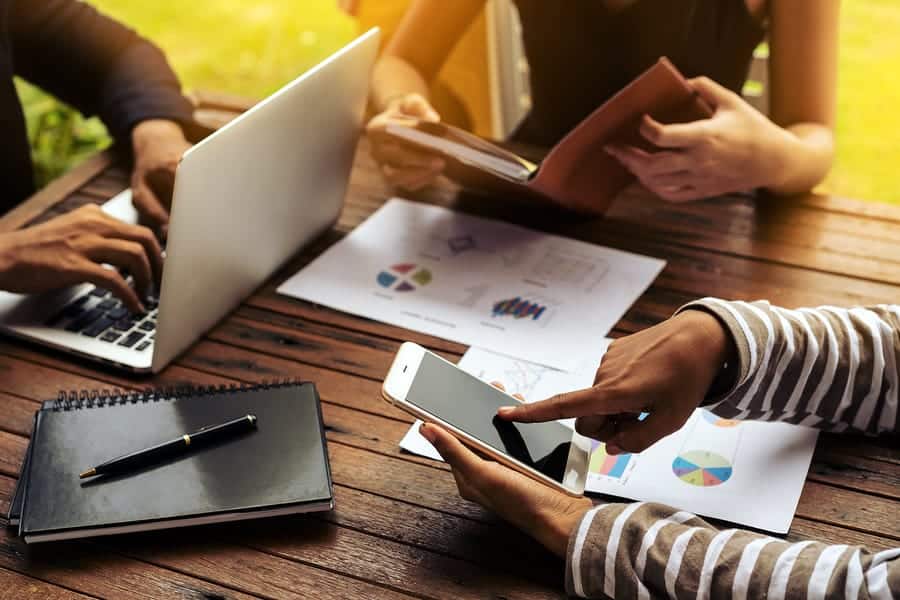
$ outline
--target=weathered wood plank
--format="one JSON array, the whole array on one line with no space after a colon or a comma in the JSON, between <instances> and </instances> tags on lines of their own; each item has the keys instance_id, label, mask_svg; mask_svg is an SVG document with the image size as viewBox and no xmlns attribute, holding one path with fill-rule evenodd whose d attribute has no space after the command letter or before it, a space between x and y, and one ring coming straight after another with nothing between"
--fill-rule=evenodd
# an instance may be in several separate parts
<instances>
[{"instance_id":1,"label":"weathered wood plank","mask_svg":"<svg viewBox=\"0 0 900 600\"><path fill-rule=\"evenodd\" d=\"M90 597L62 587L55 585L0 567L0 597L7 600L33 598L55 598L64 600Z\"/></svg>"},{"instance_id":2,"label":"weathered wood plank","mask_svg":"<svg viewBox=\"0 0 900 600\"><path fill-rule=\"evenodd\" d=\"M900 465L867 458L831 448L827 442L818 444L811 466L809 479L871 494L874 494L900 502Z\"/></svg>"},{"instance_id":3,"label":"weathered wood plank","mask_svg":"<svg viewBox=\"0 0 900 600\"><path fill-rule=\"evenodd\" d=\"M236 544L258 537L260 528L273 527L280 529L291 528L315 554L321 552L320 548L332 546L334 534L320 521L300 516L274 519L274 523L259 521L250 526L245 524L204 527L196 531L178 530L107 539L101 542L123 555L175 571L189 573L193 576L271 598L292 598L300 600L317 596L327 590L327 595L335 597L377 599L386 598L391 600L414 597L401 592L344 575L327 565L324 569L311 565L311 561L279 556L270 550L261 551Z\"/></svg>"},{"instance_id":4,"label":"weathered wood plank","mask_svg":"<svg viewBox=\"0 0 900 600\"><path fill-rule=\"evenodd\" d=\"M181 573L124 557L104 550L97 545L74 542L59 543L44 547L39 546L29 547L12 535L5 526L0 532L0 567L19 572L54 585L76 590L82 593L105 598L162 598L207 600L211 598L234 599L247 599L257 597Z\"/></svg>"}]
</instances>

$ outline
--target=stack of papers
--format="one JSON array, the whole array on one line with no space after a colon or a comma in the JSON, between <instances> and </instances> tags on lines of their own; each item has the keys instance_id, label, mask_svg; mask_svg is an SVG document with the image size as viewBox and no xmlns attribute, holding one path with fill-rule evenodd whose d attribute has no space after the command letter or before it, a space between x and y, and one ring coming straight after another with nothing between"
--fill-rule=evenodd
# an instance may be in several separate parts
<instances>
[{"instance_id":1,"label":"stack of papers","mask_svg":"<svg viewBox=\"0 0 900 600\"><path fill-rule=\"evenodd\" d=\"M544 399L560 392L589 387L609 342L605 336L664 268L664 261L394 198L349 235L279 287L279 293L471 346L458 366L484 380L504 382L509 392L522 394L528 401ZM781 424L726 421L699 409L682 429L639 455L607 456L603 443L594 444L587 490L633 499L662 502L697 513L776 532L788 531L816 442L817 431ZM441 458L417 432L418 422L401 441L403 449L436 459Z\"/></svg>"}]
</instances>

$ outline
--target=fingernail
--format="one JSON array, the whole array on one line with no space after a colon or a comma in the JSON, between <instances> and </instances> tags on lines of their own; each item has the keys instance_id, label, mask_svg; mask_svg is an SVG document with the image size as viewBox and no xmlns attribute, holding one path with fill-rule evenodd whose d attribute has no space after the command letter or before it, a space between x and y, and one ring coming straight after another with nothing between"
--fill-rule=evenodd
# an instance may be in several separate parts
<instances>
[{"instance_id":1,"label":"fingernail","mask_svg":"<svg viewBox=\"0 0 900 600\"><path fill-rule=\"evenodd\" d=\"M432 443L433 443L435 439L434 432L427 424L423 423L420 427L419 431L422 436L427 440Z\"/></svg>"},{"instance_id":2,"label":"fingernail","mask_svg":"<svg viewBox=\"0 0 900 600\"><path fill-rule=\"evenodd\" d=\"M617 446L614 445L606 444L606 451L608 455L617 455L622 453L622 449Z\"/></svg>"},{"instance_id":3,"label":"fingernail","mask_svg":"<svg viewBox=\"0 0 900 600\"><path fill-rule=\"evenodd\" d=\"M506 406L498 408L497 415L505 417L509 416L514 415L515 407L509 406Z\"/></svg>"}]
</instances>

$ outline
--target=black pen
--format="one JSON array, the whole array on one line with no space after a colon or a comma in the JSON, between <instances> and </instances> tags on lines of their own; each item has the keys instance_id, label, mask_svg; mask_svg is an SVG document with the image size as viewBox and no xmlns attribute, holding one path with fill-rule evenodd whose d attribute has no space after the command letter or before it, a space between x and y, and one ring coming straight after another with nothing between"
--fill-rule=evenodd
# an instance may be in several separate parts
<instances>
[{"instance_id":1,"label":"black pen","mask_svg":"<svg viewBox=\"0 0 900 600\"><path fill-rule=\"evenodd\" d=\"M103 474L111 475L125 473L170 458L186 453L190 449L220 441L250 430L257 426L257 416L249 414L240 418L232 420L222 424L203 428L196 432L182 435L181 437L115 458L87 470L80 474L80 478L85 478Z\"/></svg>"}]
</instances>

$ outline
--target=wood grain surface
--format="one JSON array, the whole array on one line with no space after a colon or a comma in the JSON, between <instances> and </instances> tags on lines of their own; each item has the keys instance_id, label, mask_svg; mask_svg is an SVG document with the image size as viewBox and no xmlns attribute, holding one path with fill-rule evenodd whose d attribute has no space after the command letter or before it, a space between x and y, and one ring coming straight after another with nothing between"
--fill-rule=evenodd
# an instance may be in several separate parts
<instances>
[{"instance_id":1,"label":"wood grain surface","mask_svg":"<svg viewBox=\"0 0 900 600\"><path fill-rule=\"evenodd\" d=\"M0 510L5 516L39 402L56 396L58 390L105 388L139 389L155 385L251 382L290 376L315 381L321 394L336 495L336 510L328 513L27 547L5 528L0 533L0 587L3 597L303 598L320 597L387 598L555 598L563 596L563 564L534 542L458 495L447 466L402 452L397 443L413 419L380 400L380 382L400 342L411 339L455 361L465 352L465 346L276 295L275 286L359 224L391 195L361 141L345 208L335 228L293 259L278 274L158 376L137 379L9 339L0 339ZM506 220L578 239L664 258L669 266L612 331L615 338L657 323L689 300L708 295L739 299L767 298L787 307L895 302L900 298L900 209L819 195L790 199L730 197L683 205L669 205L637 189L627 190L604 219L583 219L548 208L466 193L444 182L414 199ZM860 544L877 550L900 545L900 452L895 439L821 435L789 538ZM17 228L87 203L104 201L128 185L128 172L107 153L45 190L0 222L0 228ZM227 98L216 97L208 110L227 111Z\"/></svg>"}]
</instances>

